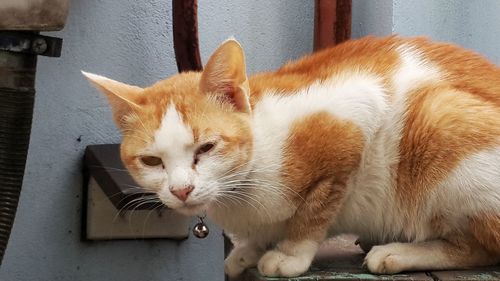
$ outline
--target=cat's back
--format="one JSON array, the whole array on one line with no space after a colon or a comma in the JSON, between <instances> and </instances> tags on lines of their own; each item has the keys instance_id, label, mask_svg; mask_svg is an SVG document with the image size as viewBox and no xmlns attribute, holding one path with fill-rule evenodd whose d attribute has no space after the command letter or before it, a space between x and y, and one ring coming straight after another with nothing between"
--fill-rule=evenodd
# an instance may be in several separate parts
<instances>
[{"instance_id":1,"label":"cat's back","mask_svg":"<svg viewBox=\"0 0 500 281\"><path fill-rule=\"evenodd\" d=\"M286 64L276 71L257 74L250 78L253 103L258 102L269 89L277 89L286 94L292 94L317 82L329 80L346 73L369 73L377 76L382 79L388 88L388 93L391 94L399 84L417 82L413 81L399 80L404 75L417 79L426 78L424 74L439 74L441 80L450 83L454 88L465 91L489 100L500 106L500 67L488 62L485 58L474 52L449 43L437 43L423 37L405 38L394 36L380 38L368 36L360 39L347 41L339 45L316 52Z\"/></svg>"}]
</instances>

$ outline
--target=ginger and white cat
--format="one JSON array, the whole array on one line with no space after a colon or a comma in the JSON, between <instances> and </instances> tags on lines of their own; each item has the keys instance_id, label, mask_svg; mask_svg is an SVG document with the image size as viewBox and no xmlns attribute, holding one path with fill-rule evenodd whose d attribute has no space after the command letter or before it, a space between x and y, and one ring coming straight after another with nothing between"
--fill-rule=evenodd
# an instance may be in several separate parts
<instances>
[{"instance_id":1,"label":"ginger and white cat","mask_svg":"<svg viewBox=\"0 0 500 281\"><path fill-rule=\"evenodd\" d=\"M232 236L236 246L225 262L225 272L235 277L246 268L254 266L265 276L298 276L308 269L320 243L327 237L341 233L359 234L362 247L368 251L365 262L372 273L394 273L411 270L455 269L500 263L500 69L474 53L449 44L433 43L421 38L404 39L395 36L381 39L371 37L350 41L291 62L274 72L260 73L247 78L243 48L233 39L224 42L212 55L203 72L182 73L143 89L93 74L84 73L109 99L117 125L123 132L122 159L136 181L145 188L154 191L167 206L185 214L207 213L210 218Z\"/></svg>"}]
</instances>

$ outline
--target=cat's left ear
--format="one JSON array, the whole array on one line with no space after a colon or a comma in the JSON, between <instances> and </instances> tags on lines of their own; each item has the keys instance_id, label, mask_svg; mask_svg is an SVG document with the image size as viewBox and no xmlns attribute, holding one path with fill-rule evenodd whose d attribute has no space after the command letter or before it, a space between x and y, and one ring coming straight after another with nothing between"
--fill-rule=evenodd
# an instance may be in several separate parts
<instances>
[{"instance_id":1,"label":"cat's left ear","mask_svg":"<svg viewBox=\"0 0 500 281\"><path fill-rule=\"evenodd\" d=\"M229 39L216 49L208 61L202 74L200 85L201 91L206 94L215 95L232 104L239 112L251 113L251 108L249 98L250 91L248 81L246 74L246 69L244 52L240 44L235 39Z\"/></svg>"},{"instance_id":2,"label":"cat's left ear","mask_svg":"<svg viewBox=\"0 0 500 281\"><path fill-rule=\"evenodd\" d=\"M136 110L141 108L137 101L142 97L143 89L139 87L123 83L98 75L82 71L82 74L98 89L105 94L112 109L114 121L120 129L124 127L124 117Z\"/></svg>"}]
</instances>

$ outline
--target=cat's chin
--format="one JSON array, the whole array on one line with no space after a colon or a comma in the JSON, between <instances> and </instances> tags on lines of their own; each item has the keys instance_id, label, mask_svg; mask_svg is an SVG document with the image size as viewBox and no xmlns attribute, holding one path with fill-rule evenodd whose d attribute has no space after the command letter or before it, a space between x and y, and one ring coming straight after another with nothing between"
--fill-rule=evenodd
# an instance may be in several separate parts
<instances>
[{"instance_id":1,"label":"cat's chin","mask_svg":"<svg viewBox=\"0 0 500 281\"><path fill-rule=\"evenodd\" d=\"M205 213L208 207L208 204L200 203L202 204L197 204L185 205L181 207L175 209L175 211L187 216L202 215Z\"/></svg>"}]
</instances>

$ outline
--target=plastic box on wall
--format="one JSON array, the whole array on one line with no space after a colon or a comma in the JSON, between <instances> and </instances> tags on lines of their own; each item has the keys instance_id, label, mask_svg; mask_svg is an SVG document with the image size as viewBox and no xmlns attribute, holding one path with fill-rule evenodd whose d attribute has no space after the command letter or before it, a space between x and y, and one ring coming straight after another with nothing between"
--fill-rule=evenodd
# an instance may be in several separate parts
<instances>
[{"instance_id":1,"label":"plastic box on wall","mask_svg":"<svg viewBox=\"0 0 500 281\"><path fill-rule=\"evenodd\" d=\"M84 159L84 189L85 195L83 205L85 209L82 230L82 240L146 239L153 238L164 238L177 240L188 239L190 218L179 214L172 210L165 207L156 200L151 200L152 194L140 189L125 168L120 158L119 144L104 144L100 145L91 145L86 148Z\"/></svg>"}]
</instances>

